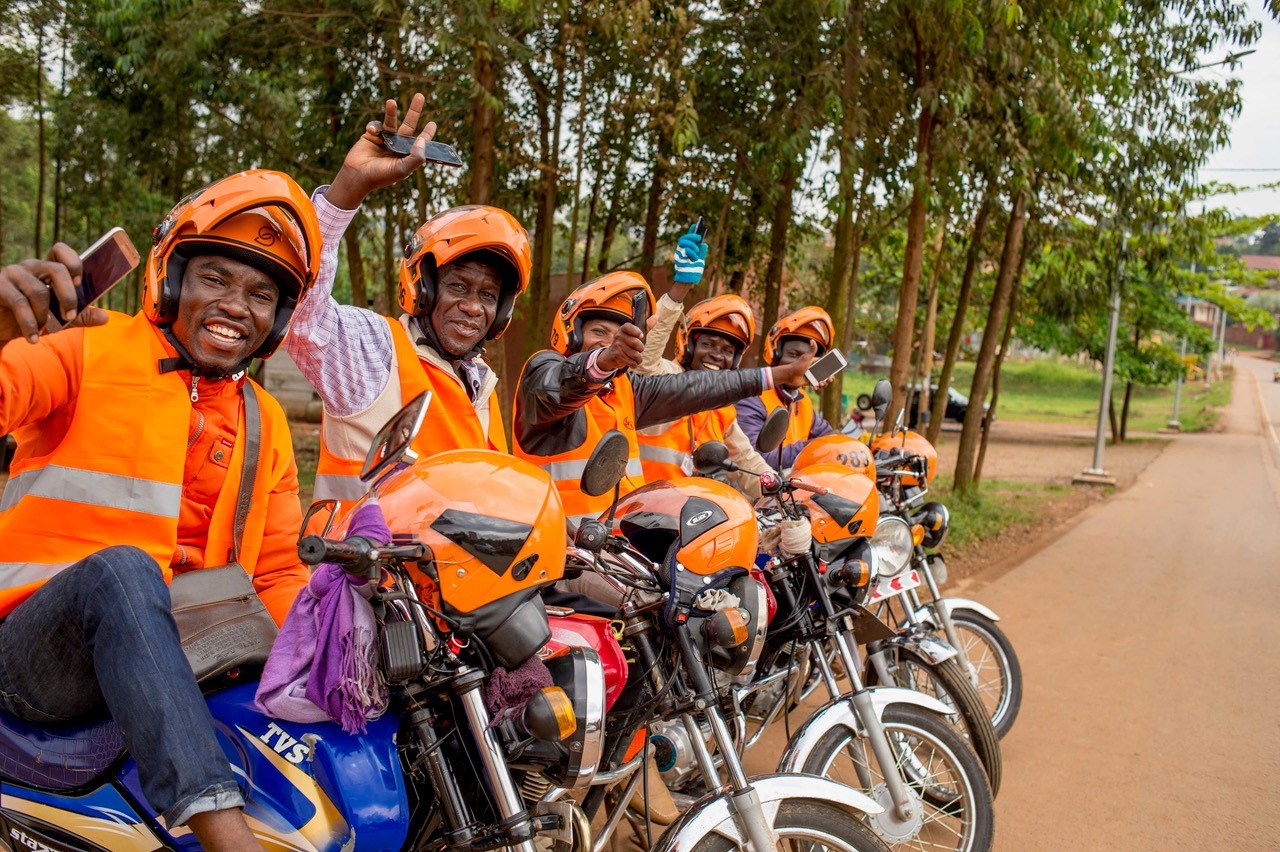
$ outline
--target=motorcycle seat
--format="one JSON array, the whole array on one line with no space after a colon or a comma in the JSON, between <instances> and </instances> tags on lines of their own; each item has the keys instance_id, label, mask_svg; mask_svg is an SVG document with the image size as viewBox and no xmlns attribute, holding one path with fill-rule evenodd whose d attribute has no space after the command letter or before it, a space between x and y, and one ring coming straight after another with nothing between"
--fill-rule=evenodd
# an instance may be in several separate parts
<instances>
[{"instance_id":1,"label":"motorcycle seat","mask_svg":"<svg viewBox=\"0 0 1280 852\"><path fill-rule=\"evenodd\" d=\"M125 748L118 727L110 717L95 717L68 725L47 725L29 722L0 710L0 776L24 785L59 792L87 786L106 772L124 752Z\"/></svg>"}]
</instances>

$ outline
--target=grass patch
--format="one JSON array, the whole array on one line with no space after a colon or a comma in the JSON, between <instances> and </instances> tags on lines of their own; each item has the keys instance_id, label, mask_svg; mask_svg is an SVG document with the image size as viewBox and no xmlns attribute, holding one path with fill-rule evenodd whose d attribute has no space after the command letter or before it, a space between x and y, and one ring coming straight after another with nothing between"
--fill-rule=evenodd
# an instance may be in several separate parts
<instances>
[{"instance_id":1,"label":"grass patch","mask_svg":"<svg viewBox=\"0 0 1280 852\"><path fill-rule=\"evenodd\" d=\"M1063 484L1022 482L983 479L979 492L960 498L953 493L951 477L939 475L929 497L945 504L951 512L951 526L946 542L947 547L966 548L1010 530L1029 528L1041 517L1044 505L1072 494L1071 487Z\"/></svg>"},{"instance_id":2,"label":"grass patch","mask_svg":"<svg viewBox=\"0 0 1280 852\"><path fill-rule=\"evenodd\" d=\"M1060 359L1009 360L1002 368L998 418L1010 420L1028 420L1092 425L1096 420L1101 387L1101 375L1091 367ZM1184 382L1179 413L1183 431L1200 431L1213 427L1230 398L1231 382L1222 380L1205 389L1201 382ZM1174 383L1156 387L1135 387L1131 397L1129 431L1155 431L1164 427L1172 416ZM844 374L842 390L851 406L859 393L869 393L880 376L854 372ZM973 362L962 362L956 365L953 387L966 395L972 383ZM1123 403L1123 384L1114 389L1115 404Z\"/></svg>"}]
</instances>

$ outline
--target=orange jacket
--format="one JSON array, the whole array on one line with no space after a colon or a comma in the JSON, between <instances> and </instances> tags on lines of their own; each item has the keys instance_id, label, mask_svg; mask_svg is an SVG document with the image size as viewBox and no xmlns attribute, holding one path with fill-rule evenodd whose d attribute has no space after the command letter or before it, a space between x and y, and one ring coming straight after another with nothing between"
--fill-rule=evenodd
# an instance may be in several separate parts
<instances>
[{"instance_id":1,"label":"orange jacket","mask_svg":"<svg viewBox=\"0 0 1280 852\"><path fill-rule=\"evenodd\" d=\"M638 433L639 453L646 482L657 482L693 475L692 454L697 446L710 441L724 442L729 429L736 419L736 409L732 405L691 415L665 425L662 431L655 433L648 430Z\"/></svg>"},{"instance_id":2,"label":"orange jacket","mask_svg":"<svg viewBox=\"0 0 1280 852\"><path fill-rule=\"evenodd\" d=\"M72 329L43 337L37 346L16 340L0 349L0 433L13 431L19 444L0 508L0 616L8 613L60 569L113 544L133 544L153 555L168 580L174 573L227 563L243 453L238 437L242 420L241 382L199 380L194 403L189 373L160 373L157 362L175 352L145 317L114 314L107 326ZM262 455L239 560L276 621L280 624L309 575L296 556L296 540L301 521L296 470L287 423L276 401L258 388L262 412Z\"/></svg>"},{"instance_id":3,"label":"orange jacket","mask_svg":"<svg viewBox=\"0 0 1280 852\"><path fill-rule=\"evenodd\" d=\"M354 500L365 494L365 487L358 478L374 435L399 408L426 390L432 391L433 397L413 448L421 459L455 449L493 449L504 453L508 451L496 387L489 393L486 426L457 374L440 359L440 363L421 357L399 319L387 318L393 343L397 385L388 387L366 410L344 417L325 416L322 428L314 499Z\"/></svg>"}]
</instances>

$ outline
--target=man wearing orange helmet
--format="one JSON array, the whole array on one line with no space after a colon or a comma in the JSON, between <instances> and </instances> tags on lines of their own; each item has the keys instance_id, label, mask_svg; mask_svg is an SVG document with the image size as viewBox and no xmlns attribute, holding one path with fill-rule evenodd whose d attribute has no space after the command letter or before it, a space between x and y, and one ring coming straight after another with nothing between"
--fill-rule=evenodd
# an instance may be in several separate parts
<instances>
[{"instance_id":1,"label":"man wearing orange helmet","mask_svg":"<svg viewBox=\"0 0 1280 852\"><path fill-rule=\"evenodd\" d=\"M391 320L363 307L340 305L332 295L339 245L346 228L368 194L405 178L424 163L422 146L434 135L435 125L428 121L408 157L398 157L384 147L379 134L384 126L412 136L424 105L421 94L415 95L401 123L395 101L387 101L383 122L372 122L347 155L332 185L318 189L313 197L325 242L318 285L299 310L285 347L321 397L325 409L314 498L356 499L365 492L358 475L375 432L405 403L427 389L434 394L427 421L413 447L421 457L460 447L508 450L497 395L498 378L481 357L486 341L498 339L510 323L516 298L526 290L532 262L527 233L509 213L490 206L466 206L446 210L420 226L400 261L399 317Z\"/></svg>"},{"instance_id":2,"label":"man wearing orange helmet","mask_svg":"<svg viewBox=\"0 0 1280 852\"><path fill-rule=\"evenodd\" d=\"M674 284L658 301L654 322L646 335L644 353L636 373L644 375L678 374L690 370L735 370L755 334L755 320L749 305L739 295L727 294L702 301L693 308L683 323L683 299L700 280L706 253L701 237L693 228L679 240ZM700 444L715 440L726 444L731 460L746 472L761 473L772 470L736 424L736 410L731 404L639 430L639 451L646 483L693 474L692 451ZM732 473L733 484L753 500L760 496L759 477ZM676 360L664 359L663 354L674 330Z\"/></svg>"},{"instance_id":3,"label":"man wearing orange helmet","mask_svg":"<svg viewBox=\"0 0 1280 852\"><path fill-rule=\"evenodd\" d=\"M769 412L785 406L792 416L784 443L776 453L769 453L768 461L775 462L778 471L793 467L796 457L808 441L836 431L815 409L799 385L784 382L756 397L736 403L739 425L752 441L757 437ZM825 353L832 345L834 338L834 326L827 312L820 307L808 306L780 318L769 331L764 352L764 360L775 367L793 364L802 359L809 360Z\"/></svg>"},{"instance_id":4,"label":"man wearing orange helmet","mask_svg":"<svg viewBox=\"0 0 1280 852\"><path fill-rule=\"evenodd\" d=\"M588 496L579 490L579 480L589 454L606 431L617 429L629 438L630 458L620 492L625 495L644 483L636 430L717 408L758 394L779 384L802 385L811 356L772 368L722 371L698 370L669 375L632 375L627 372L640 366L644 352L643 333L632 322L637 298L646 301L646 313L651 312L654 299L645 279L635 272L613 272L577 288L562 304L554 316L550 350L535 353L525 365L517 388L514 427L517 455L543 467L556 481L568 518L579 520L600 515L612 503L612 495Z\"/></svg>"},{"instance_id":5,"label":"man wearing orange helmet","mask_svg":"<svg viewBox=\"0 0 1280 852\"><path fill-rule=\"evenodd\" d=\"M174 575L236 562L251 576L255 589L279 624L308 577L295 552L301 517L296 470L287 422L279 405L243 373L252 358L267 358L283 340L296 302L314 282L320 239L308 197L287 175L258 169L226 178L182 200L156 230L145 268L143 310L133 318L88 307L77 316L74 283L81 271L79 257L63 243L46 259L0 269L0 431L15 433L18 445L0 514L0 708L37 723L64 722L109 710L139 768L143 791L169 826L187 824L207 850L260 848L241 813L245 800L216 737L206 705L179 642L166 584ZM54 297L76 327L42 335Z\"/></svg>"}]
</instances>

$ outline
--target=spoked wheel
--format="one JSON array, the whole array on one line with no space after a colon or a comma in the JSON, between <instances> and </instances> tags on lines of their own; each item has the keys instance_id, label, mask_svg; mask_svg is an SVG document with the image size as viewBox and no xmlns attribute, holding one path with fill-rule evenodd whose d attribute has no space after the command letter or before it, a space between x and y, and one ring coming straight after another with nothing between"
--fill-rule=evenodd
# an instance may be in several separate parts
<instances>
[{"instance_id":1,"label":"spoked wheel","mask_svg":"<svg viewBox=\"0 0 1280 852\"><path fill-rule=\"evenodd\" d=\"M778 849L787 852L817 852L824 849L833 852L885 852L888 848L866 825L851 818L847 812L830 803L808 799L784 801L779 807L773 827L780 839ZM744 847L739 842L713 832L693 846L694 852L723 852Z\"/></svg>"},{"instance_id":2,"label":"spoked wheel","mask_svg":"<svg viewBox=\"0 0 1280 852\"><path fill-rule=\"evenodd\" d=\"M973 752L953 728L935 714L915 706L898 704L886 708L882 719L896 762L896 770L905 781L912 800L910 816L901 815L890 797L881 769L865 740L843 726L829 731L821 740L804 766L805 772L821 775L862 790L885 807L885 813L864 817L864 821L894 850L986 852L992 848L994 825L993 799L986 775Z\"/></svg>"},{"instance_id":3,"label":"spoked wheel","mask_svg":"<svg viewBox=\"0 0 1280 852\"><path fill-rule=\"evenodd\" d=\"M964 654L973 670L971 681L988 712L997 735L1003 739L1013 725L1019 712L1023 689L1020 663L1009 639L995 622L985 616L969 610L961 610L950 613Z\"/></svg>"},{"instance_id":4,"label":"spoked wheel","mask_svg":"<svg viewBox=\"0 0 1280 852\"><path fill-rule=\"evenodd\" d=\"M956 657L937 663L908 648L892 647L886 651L890 668L896 685L932 696L958 712L947 718L977 755L987 775L993 796L998 794L1002 776L1002 757L998 737L984 703ZM878 673L874 667L868 666L868 683L878 683Z\"/></svg>"}]
</instances>

